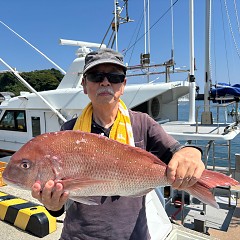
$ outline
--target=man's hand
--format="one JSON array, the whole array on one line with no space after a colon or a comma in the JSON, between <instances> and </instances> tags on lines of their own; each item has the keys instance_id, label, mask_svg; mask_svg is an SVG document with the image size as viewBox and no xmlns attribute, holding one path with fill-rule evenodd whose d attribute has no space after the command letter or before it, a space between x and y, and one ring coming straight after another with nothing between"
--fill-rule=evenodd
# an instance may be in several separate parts
<instances>
[{"instance_id":1,"label":"man's hand","mask_svg":"<svg viewBox=\"0 0 240 240\"><path fill-rule=\"evenodd\" d=\"M167 169L167 177L168 181L172 183L172 187L181 190L181 189L185 189L192 186L193 185L199 180L205 168L204 164L201 159L201 153L198 149L191 147L184 147L175 153L169 163Z\"/></svg>"},{"instance_id":2,"label":"man's hand","mask_svg":"<svg viewBox=\"0 0 240 240\"><path fill-rule=\"evenodd\" d=\"M63 185L59 182L55 183L53 180L49 180L45 185L41 192L41 186L39 182L34 183L34 185L32 187L32 196L37 199L49 210L53 211L57 211L61 209L68 199L69 193L64 191L63 189Z\"/></svg>"}]
</instances>

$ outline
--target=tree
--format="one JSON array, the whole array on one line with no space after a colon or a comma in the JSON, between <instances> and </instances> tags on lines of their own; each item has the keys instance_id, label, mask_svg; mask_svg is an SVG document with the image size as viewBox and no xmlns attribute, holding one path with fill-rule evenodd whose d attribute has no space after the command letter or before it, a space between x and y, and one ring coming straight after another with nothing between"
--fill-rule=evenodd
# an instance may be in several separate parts
<instances>
[{"instance_id":1,"label":"tree","mask_svg":"<svg viewBox=\"0 0 240 240\"><path fill-rule=\"evenodd\" d=\"M56 89L60 82L63 77L63 75L60 71L53 68L52 69L42 70L37 70L29 72L24 72L20 73L21 77L23 77L36 91L40 91L51 90ZM20 91L29 91L23 84L19 82L15 75L9 72L5 73L0 74L0 91L3 92L12 92L16 95L20 95Z\"/></svg>"}]
</instances>

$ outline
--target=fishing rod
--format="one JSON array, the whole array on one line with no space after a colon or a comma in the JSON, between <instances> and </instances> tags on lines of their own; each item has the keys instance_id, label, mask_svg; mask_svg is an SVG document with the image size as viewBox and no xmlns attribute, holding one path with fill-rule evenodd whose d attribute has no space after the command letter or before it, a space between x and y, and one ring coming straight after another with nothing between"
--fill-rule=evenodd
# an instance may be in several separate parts
<instances>
[{"instance_id":1,"label":"fishing rod","mask_svg":"<svg viewBox=\"0 0 240 240\"><path fill-rule=\"evenodd\" d=\"M0 22L0 23L10 30L12 32L26 43L39 53L51 63L56 67L65 75L66 73L63 69L54 62L48 57L38 49L29 42L24 38L12 29L6 24L1 21Z\"/></svg>"},{"instance_id":2,"label":"fishing rod","mask_svg":"<svg viewBox=\"0 0 240 240\"><path fill-rule=\"evenodd\" d=\"M67 121L65 117L50 104L45 98L32 87L29 83L24 80L25 79L21 77L19 73L10 66L1 58L0 57L0 62L1 62L14 74L23 85L27 87L30 91L34 93L49 107L61 120L65 122Z\"/></svg>"}]
</instances>

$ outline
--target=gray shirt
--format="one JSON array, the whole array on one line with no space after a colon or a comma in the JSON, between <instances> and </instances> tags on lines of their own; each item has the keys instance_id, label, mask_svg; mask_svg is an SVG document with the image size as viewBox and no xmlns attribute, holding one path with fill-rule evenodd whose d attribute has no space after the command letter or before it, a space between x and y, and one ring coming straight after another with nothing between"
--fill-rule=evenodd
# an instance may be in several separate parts
<instances>
[{"instance_id":1,"label":"gray shirt","mask_svg":"<svg viewBox=\"0 0 240 240\"><path fill-rule=\"evenodd\" d=\"M60 240L94 240L101 239L106 240L110 239L127 240L145 240L150 239L147 224L145 205L145 196L141 197L118 197L120 196L106 197L98 197L94 200L99 202L99 205L87 205L76 202L73 202L67 210L62 233ZM129 110L135 143L135 146L151 152L157 156L167 164L176 150L182 147L175 139L166 133L159 123L156 122L146 114ZM72 129L76 120L77 119L73 119L62 126L62 130Z\"/></svg>"}]
</instances>

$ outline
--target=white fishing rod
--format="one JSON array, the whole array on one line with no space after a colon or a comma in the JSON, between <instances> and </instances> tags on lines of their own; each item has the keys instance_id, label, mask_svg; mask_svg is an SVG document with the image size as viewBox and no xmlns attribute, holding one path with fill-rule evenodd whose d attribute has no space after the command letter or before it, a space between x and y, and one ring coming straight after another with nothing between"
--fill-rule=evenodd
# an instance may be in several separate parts
<instances>
[{"instance_id":1,"label":"white fishing rod","mask_svg":"<svg viewBox=\"0 0 240 240\"><path fill-rule=\"evenodd\" d=\"M39 53L51 63L56 67L65 75L66 73L63 69L54 62L48 57L38 49L30 43L24 38L17 33L7 25L1 21L0 22L3 25L16 35L30 46Z\"/></svg>"},{"instance_id":2,"label":"white fishing rod","mask_svg":"<svg viewBox=\"0 0 240 240\"><path fill-rule=\"evenodd\" d=\"M27 87L30 91L34 93L40 98L41 98L44 103L56 114L59 118L65 122L67 121L62 114L58 111L43 97L29 84L20 76L20 74L11 67L1 58L0 57L0 62L1 62L16 76L23 85Z\"/></svg>"}]
</instances>

